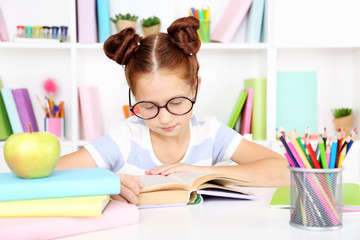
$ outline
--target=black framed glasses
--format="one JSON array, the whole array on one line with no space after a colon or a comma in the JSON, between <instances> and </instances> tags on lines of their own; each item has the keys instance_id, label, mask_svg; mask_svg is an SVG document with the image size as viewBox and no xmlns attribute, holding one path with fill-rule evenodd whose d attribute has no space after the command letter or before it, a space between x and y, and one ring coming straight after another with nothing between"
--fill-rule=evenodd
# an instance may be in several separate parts
<instances>
[{"instance_id":1,"label":"black framed glasses","mask_svg":"<svg viewBox=\"0 0 360 240\"><path fill-rule=\"evenodd\" d=\"M186 97L175 97L168 100L166 104L162 106L158 106L156 103L149 101L142 101L138 102L132 106L131 101L131 91L129 87L129 101L130 111L139 118L142 119L147 120L155 118L159 113L161 108L165 108L168 112L174 115L185 115L191 111L196 101L198 88L198 77L197 79L195 96L192 100Z\"/></svg>"}]
</instances>

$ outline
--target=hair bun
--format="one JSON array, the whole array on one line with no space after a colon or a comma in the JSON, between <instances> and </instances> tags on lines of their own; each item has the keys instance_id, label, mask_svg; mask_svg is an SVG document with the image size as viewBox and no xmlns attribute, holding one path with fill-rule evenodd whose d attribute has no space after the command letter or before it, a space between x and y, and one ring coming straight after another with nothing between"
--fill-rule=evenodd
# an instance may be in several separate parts
<instances>
[{"instance_id":1,"label":"hair bun","mask_svg":"<svg viewBox=\"0 0 360 240\"><path fill-rule=\"evenodd\" d=\"M195 54L199 51L201 44L197 31L199 28L199 21L197 18L190 16L192 17L186 17L180 18L175 21L171 24L167 30L168 33L171 37L174 44L186 55Z\"/></svg>"},{"instance_id":2,"label":"hair bun","mask_svg":"<svg viewBox=\"0 0 360 240\"><path fill-rule=\"evenodd\" d=\"M139 48L139 44L141 40L140 36L136 32L134 28L126 28L118 33L111 36L104 42L103 48L105 55L116 62L121 65L126 65L129 61L135 51Z\"/></svg>"}]
</instances>

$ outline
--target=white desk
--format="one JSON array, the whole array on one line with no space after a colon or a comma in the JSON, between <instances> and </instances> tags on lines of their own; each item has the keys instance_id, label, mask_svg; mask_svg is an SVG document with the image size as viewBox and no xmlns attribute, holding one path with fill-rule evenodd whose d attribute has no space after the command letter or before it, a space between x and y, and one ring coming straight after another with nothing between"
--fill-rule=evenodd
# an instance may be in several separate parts
<instances>
[{"instance_id":1,"label":"white desk","mask_svg":"<svg viewBox=\"0 0 360 240\"><path fill-rule=\"evenodd\" d=\"M304 230L293 227L289 225L290 214L288 209L274 209L269 207L269 203L276 188L252 188L252 191L259 196L260 200L250 201L228 200L218 200L210 199L201 205L181 207L149 209L144 209L140 210L140 224L90 233L64 238L64 240L77 240L102 239L106 240L117 239L164 239L168 240L179 239L194 239L198 240L203 239L219 239L223 240L232 239L262 239L267 240L271 239L312 240L323 240L358 239L360 232L360 216L343 216L343 226L341 230L325 231L314 231Z\"/></svg>"}]
</instances>

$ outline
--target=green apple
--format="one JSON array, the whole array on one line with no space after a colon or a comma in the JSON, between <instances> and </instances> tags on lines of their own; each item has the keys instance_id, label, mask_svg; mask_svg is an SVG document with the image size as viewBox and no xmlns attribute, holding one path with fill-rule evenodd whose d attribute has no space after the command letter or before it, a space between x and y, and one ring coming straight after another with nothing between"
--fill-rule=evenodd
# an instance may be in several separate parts
<instances>
[{"instance_id":1,"label":"green apple","mask_svg":"<svg viewBox=\"0 0 360 240\"><path fill-rule=\"evenodd\" d=\"M57 164L60 154L60 144L58 138L53 134L49 132L32 132L28 133L16 133L11 135L6 141L4 147L4 155L6 163L14 174L19 177L26 178L41 178L50 175Z\"/></svg>"}]
</instances>

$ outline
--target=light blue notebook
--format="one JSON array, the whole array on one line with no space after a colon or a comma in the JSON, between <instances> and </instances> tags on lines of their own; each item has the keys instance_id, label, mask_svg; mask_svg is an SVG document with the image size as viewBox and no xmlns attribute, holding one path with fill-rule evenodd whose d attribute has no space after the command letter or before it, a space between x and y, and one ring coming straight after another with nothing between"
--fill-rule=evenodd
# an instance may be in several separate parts
<instances>
[{"instance_id":1,"label":"light blue notebook","mask_svg":"<svg viewBox=\"0 0 360 240\"><path fill-rule=\"evenodd\" d=\"M249 11L249 14L247 27L246 38L246 42L254 43L258 43L261 42L261 33L262 33L265 4L265 0L253 0L252 5Z\"/></svg>"},{"instance_id":2,"label":"light blue notebook","mask_svg":"<svg viewBox=\"0 0 360 240\"><path fill-rule=\"evenodd\" d=\"M277 104L276 109L276 126L278 129L281 125L286 131L295 129L300 135L305 133L308 126L311 132L318 132L317 129L317 77L316 72L277 72L277 85L276 100Z\"/></svg>"},{"instance_id":3,"label":"light blue notebook","mask_svg":"<svg viewBox=\"0 0 360 240\"><path fill-rule=\"evenodd\" d=\"M109 6L109 0L97 0L97 11L98 23L98 27L99 41L102 43L104 43L107 38L110 37L111 33L110 19Z\"/></svg>"},{"instance_id":4,"label":"light blue notebook","mask_svg":"<svg viewBox=\"0 0 360 240\"><path fill-rule=\"evenodd\" d=\"M20 178L11 173L0 173L0 201L20 200L31 199L50 198L95 195L101 195L120 194L120 180L116 174L104 168L84 168L80 169L54 170L47 178L27 179Z\"/></svg>"},{"instance_id":5,"label":"light blue notebook","mask_svg":"<svg viewBox=\"0 0 360 240\"><path fill-rule=\"evenodd\" d=\"M9 119L10 123L13 133L18 133L23 132L23 129L19 115L14 99L12 92L13 91L9 88L1 88L1 92L4 102L5 106Z\"/></svg>"}]
</instances>

